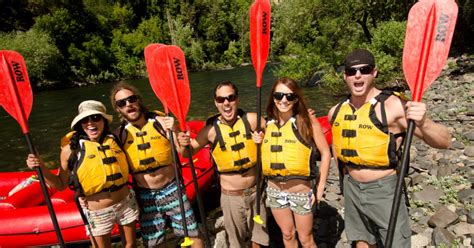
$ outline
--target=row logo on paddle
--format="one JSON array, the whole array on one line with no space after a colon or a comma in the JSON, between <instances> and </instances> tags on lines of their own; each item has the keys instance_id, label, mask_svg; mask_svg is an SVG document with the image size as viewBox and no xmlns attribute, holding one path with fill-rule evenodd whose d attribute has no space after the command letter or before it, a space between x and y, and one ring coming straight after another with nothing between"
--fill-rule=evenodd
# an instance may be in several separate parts
<instances>
[{"instance_id":1,"label":"row logo on paddle","mask_svg":"<svg viewBox=\"0 0 474 248\"><path fill-rule=\"evenodd\" d=\"M446 37L447 29L448 28L447 25L449 21L449 16L445 14L441 14L438 21L437 30L437 34L435 40L438 41L444 42Z\"/></svg>"},{"instance_id":2,"label":"row logo on paddle","mask_svg":"<svg viewBox=\"0 0 474 248\"><path fill-rule=\"evenodd\" d=\"M20 63L13 61L10 63L12 64L12 68L14 73L16 82L25 82L25 81L22 69Z\"/></svg>"},{"instance_id":3,"label":"row logo on paddle","mask_svg":"<svg viewBox=\"0 0 474 248\"><path fill-rule=\"evenodd\" d=\"M263 30L262 28L262 34L265 34L266 35L268 31L268 16L267 12L263 12L262 18L263 18L262 26Z\"/></svg>"},{"instance_id":4,"label":"row logo on paddle","mask_svg":"<svg viewBox=\"0 0 474 248\"><path fill-rule=\"evenodd\" d=\"M175 68L177 79L182 80L184 80L184 76L182 67L181 66L181 62L179 58L173 57L173 60Z\"/></svg>"}]
</instances>

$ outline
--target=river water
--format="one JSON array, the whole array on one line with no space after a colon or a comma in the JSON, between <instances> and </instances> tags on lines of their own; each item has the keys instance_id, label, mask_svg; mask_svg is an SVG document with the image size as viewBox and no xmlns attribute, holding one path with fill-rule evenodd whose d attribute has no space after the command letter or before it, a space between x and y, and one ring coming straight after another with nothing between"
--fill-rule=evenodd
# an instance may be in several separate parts
<instances>
[{"instance_id":1,"label":"river water","mask_svg":"<svg viewBox=\"0 0 474 248\"><path fill-rule=\"evenodd\" d=\"M91 99L101 101L106 105L109 114L115 115L109 102L109 91L113 84L102 84L83 87L60 90L44 91L35 93L33 107L29 119L30 134L36 148L48 166L59 166L59 150L60 138L69 131L69 127L72 120L77 113L77 106L81 101ZM256 111L256 98L255 75L252 65L233 69L207 72L197 72L189 73L189 77L191 92L191 102L186 120L201 120L217 112L213 101L213 90L216 83L225 80L229 80L236 84L239 89L240 101L240 107L247 111ZM25 159L28 152L28 148L24 137L18 124L1 107L0 112L0 171L8 171L27 170ZM303 88L309 107L316 110L318 116L325 115L331 106L338 102L340 98L334 98L319 87ZM140 90L147 106L151 109L163 110L162 105L154 94L147 79L127 81ZM271 68L268 67L263 76L262 95L262 115L264 113L270 89L276 79L271 72ZM116 117L111 127L115 129L119 124Z\"/></svg>"}]
</instances>

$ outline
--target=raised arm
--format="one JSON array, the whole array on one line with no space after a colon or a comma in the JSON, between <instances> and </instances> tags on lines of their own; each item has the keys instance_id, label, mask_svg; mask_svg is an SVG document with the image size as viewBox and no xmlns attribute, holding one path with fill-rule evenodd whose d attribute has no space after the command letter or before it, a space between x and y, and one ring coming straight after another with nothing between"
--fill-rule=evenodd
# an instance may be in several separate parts
<instances>
[{"instance_id":1,"label":"raised arm","mask_svg":"<svg viewBox=\"0 0 474 248\"><path fill-rule=\"evenodd\" d=\"M415 135L423 140L427 144L435 148L446 149L450 147L451 143L451 137L448 128L445 126L434 122L426 116L427 112L426 104L419 102L407 102L405 106L406 109L405 113L406 119L410 119L414 121L416 126Z\"/></svg>"},{"instance_id":2,"label":"raised arm","mask_svg":"<svg viewBox=\"0 0 474 248\"><path fill-rule=\"evenodd\" d=\"M189 132L179 132L177 136L178 141L180 148L180 152L183 156L187 156L186 152L185 151L185 147L189 145L191 149L191 153L194 155L196 153L203 147L209 143L210 143L211 137L210 137L213 131L213 129L212 125L205 125L207 126L203 127L197 135L195 139L191 139L190 136Z\"/></svg>"}]
</instances>

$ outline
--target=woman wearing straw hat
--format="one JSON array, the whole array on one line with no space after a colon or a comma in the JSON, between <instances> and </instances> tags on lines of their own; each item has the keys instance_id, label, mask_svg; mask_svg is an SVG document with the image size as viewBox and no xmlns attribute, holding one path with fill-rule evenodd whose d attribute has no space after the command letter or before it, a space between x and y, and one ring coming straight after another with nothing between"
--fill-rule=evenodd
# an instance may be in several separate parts
<instances>
[{"instance_id":1,"label":"woman wearing straw hat","mask_svg":"<svg viewBox=\"0 0 474 248\"><path fill-rule=\"evenodd\" d=\"M59 190L64 190L68 185L73 187L76 193L76 197L83 197L82 208L87 215L88 227L94 247L111 247L111 232L114 224L118 224L122 233L123 242L125 247L136 247L135 226L138 215L138 208L133 191L127 185L129 175L127 158L111 133L109 127L113 117L107 114L105 106L100 102L92 100L88 100L81 103L78 108L78 114L73 120L71 124L72 131L61 140L61 152L60 156L61 164L58 175L52 174L44 165L43 161L33 154L28 154L27 163L29 168L41 167L47 184Z\"/></svg>"}]
</instances>

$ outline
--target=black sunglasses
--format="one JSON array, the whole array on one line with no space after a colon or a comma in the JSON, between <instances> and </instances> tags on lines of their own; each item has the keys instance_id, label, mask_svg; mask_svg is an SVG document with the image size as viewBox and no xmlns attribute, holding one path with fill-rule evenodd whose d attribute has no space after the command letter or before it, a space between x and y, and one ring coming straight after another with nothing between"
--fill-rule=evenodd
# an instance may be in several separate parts
<instances>
[{"instance_id":1,"label":"black sunglasses","mask_svg":"<svg viewBox=\"0 0 474 248\"><path fill-rule=\"evenodd\" d=\"M96 115L92 115L84 118L80 120L81 125L82 124L86 124L90 121L94 122L98 122L102 120L103 118L101 114L94 114Z\"/></svg>"},{"instance_id":2,"label":"black sunglasses","mask_svg":"<svg viewBox=\"0 0 474 248\"><path fill-rule=\"evenodd\" d=\"M364 66L362 67L356 68L352 67L345 69L345 74L348 76L354 76L357 72L358 70L362 75L371 74L374 68L371 66Z\"/></svg>"},{"instance_id":3,"label":"black sunglasses","mask_svg":"<svg viewBox=\"0 0 474 248\"><path fill-rule=\"evenodd\" d=\"M238 96L236 94L232 94L230 95L229 95L225 97L221 96L217 96L215 97L215 101L219 103L224 103L226 99L229 102L234 102L237 98Z\"/></svg>"},{"instance_id":4,"label":"black sunglasses","mask_svg":"<svg viewBox=\"0 0 474 248\"><path fill-rule=\"evenodd\" d=\"M298 98L297 94L295 93L287 93L279 92L275 92L274 91L273 96L274 99L279 101L283 99L284 95L288 101L293 101Z\"/></svg>"},{"instance_id":5,"label":"black sunglasses","mask_svg":"<svg viewBox=\"0 0 474 248\"><path fill-rule=\"evenodd\" d=\"M129 103L134 103L138 101L138 96L136 95L132 95L123 99L118 100L115 102L118 107L121 108L125 106L128 100Z\"/></svg>"}]
</instances>

